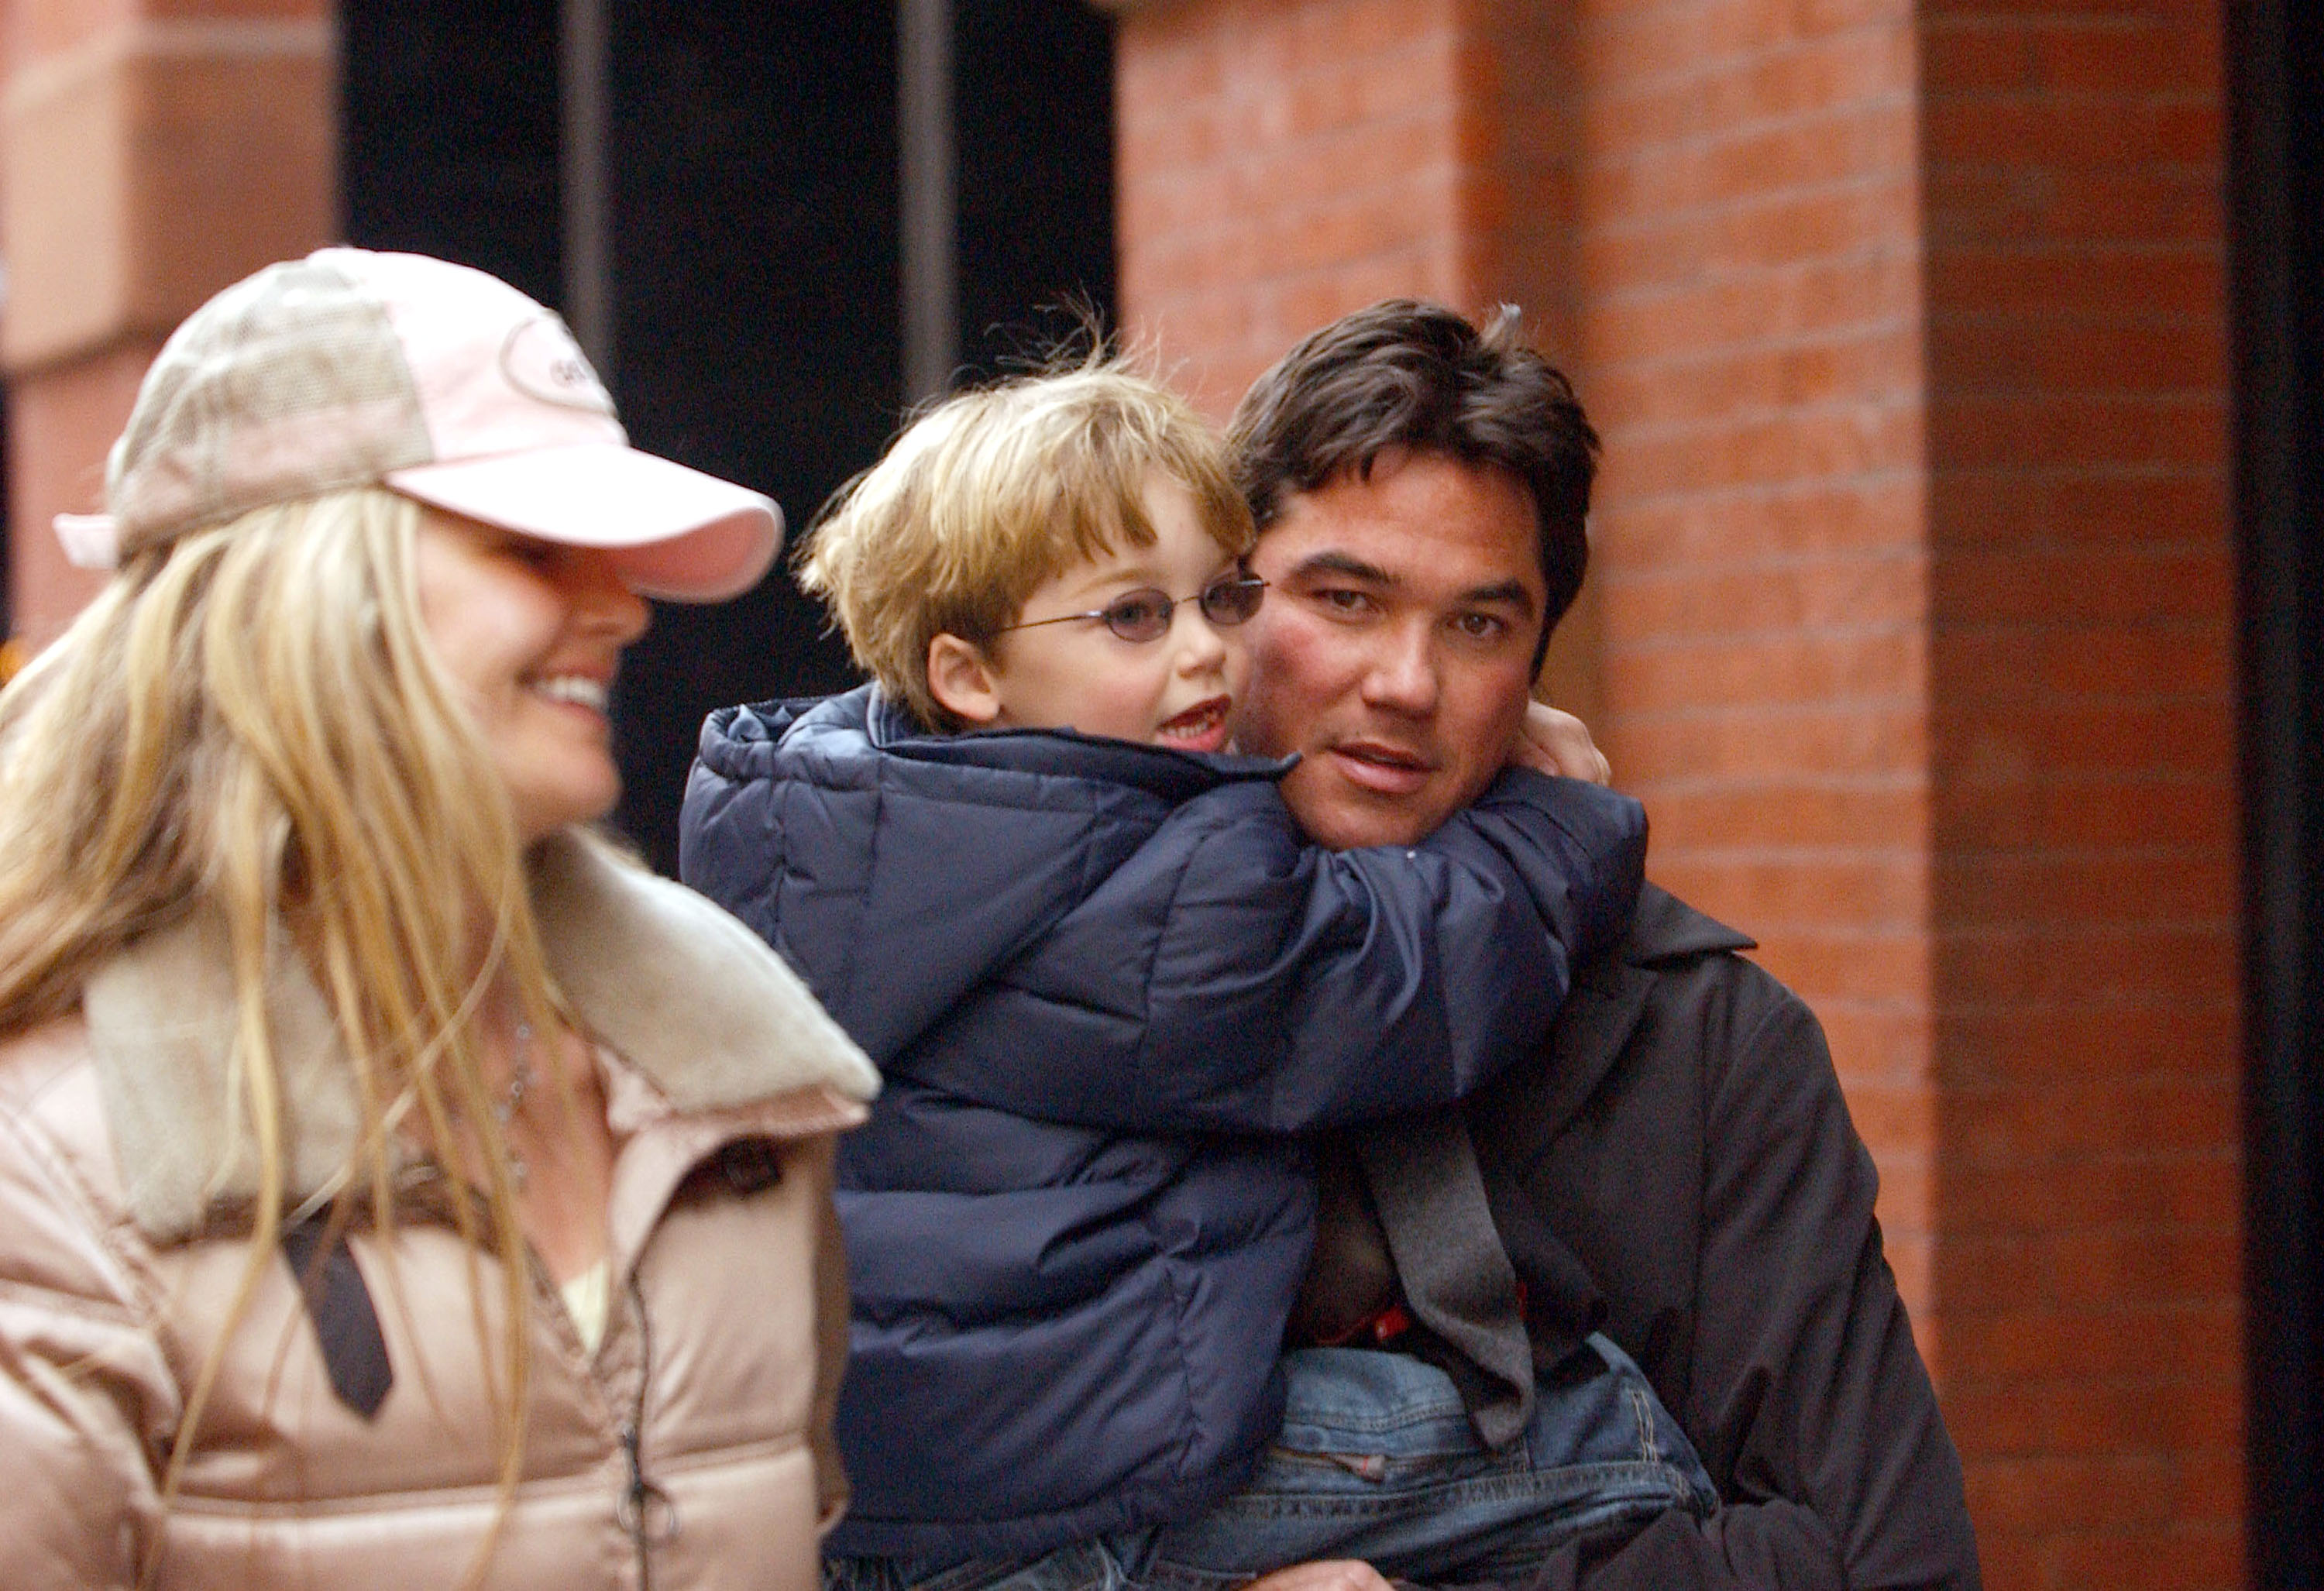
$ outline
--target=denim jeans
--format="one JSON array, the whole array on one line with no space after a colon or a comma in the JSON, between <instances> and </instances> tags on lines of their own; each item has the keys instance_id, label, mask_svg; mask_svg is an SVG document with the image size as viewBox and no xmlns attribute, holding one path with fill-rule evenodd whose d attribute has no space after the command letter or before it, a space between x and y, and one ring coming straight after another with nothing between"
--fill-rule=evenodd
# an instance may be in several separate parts
<instances>
[{"instance_id":1,"label":"denim jeans","mask_svg":"<svg viewBox=\"0 0 2324 1591\"><path fill-rule=\"evenodd\" d=\"M1706 1516L1717 1508L1716 1493L1694 1452L1634 1363L1604 1337L1592 1336L1604 1373L1541 1391L1525 1439L1496 1453L1480 1445L1449 1376L1407 1354L1342 1348L1304 1348L1285 1356L1289 1396L1282 1432L1245 1487L1188 1522L1072 1544L1030 1561L923 1564L887 1559L835 1559L825 1566L825 1591L1213 1591L1290 1564L1321 1558L1360 1558L1389 1576L1434 1583L1520 1579L1569 1540L1624 1534L1672 1506Z\"/></svg>"}]
</instances>

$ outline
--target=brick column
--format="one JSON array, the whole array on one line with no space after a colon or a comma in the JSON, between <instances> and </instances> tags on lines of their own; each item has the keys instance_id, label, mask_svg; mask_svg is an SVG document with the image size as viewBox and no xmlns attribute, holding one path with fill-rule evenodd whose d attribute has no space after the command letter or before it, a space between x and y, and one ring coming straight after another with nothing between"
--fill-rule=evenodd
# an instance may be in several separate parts
<instances>
[{"instance_id":1,"label":"brick column","mask_svg":"<svg viewBox=\"0 0 2324 1591\"><path fill-rule=\"evenodd\" d=\"M1940 1129L1938 1301L1948 1380L1995 1586L2202 1588L2243 1582L2238 896L2221 190L2221 14L2208 2L2052 8L1940 0L1920 10L1927 306L1932 924Z\"/></svg>"},{"instance_id":2,"label":"brick column","mask_svg":"<svg viewBox=\"0 0 2324 1591\"><path fill-rule=\"evenodd\" d=\"M1592 0L1578 8L1577 280L1582 391L1606 438L1605 485L1592 521L1604 621L1605 740L1620 777L1649 803L1656 880L1758 937L1763 961L1810 1002L1824 1023L1858 1126L1880 1163L1886 1245L1927 1356L1941 1368L1941 1320L1931 1300L1935 1103L1932 1090L1923 371L1911 8L1900 0L1846 0L1806 9L1695 0Z\"/></svg>"},{"instance_id":3,"label":"brick column","mask_svg":"<svg viewBox=\"0 0 2324 1591\"><path fill-rule=\"evenodd\" d=\"M5 88L0 91L0 232L9 275L0 362L10 387L10 587L17 638L34 648L53 638L97 586L95 578L67 566L47 527L53 514L99 506L104 452L124 420L143 371L162 336L213 291L263 264L326 243L334 231L333 25L327 0L16 0L5 7Z\"/></svg>"},{"instance_id":4,"label":"brick column","mask_svg":"<svg viewBox=\"0 0 2324 1591\"><path fill-rule=\"evenodd\" d=\"M2101 7L1886 0L1588 0L1551 7L1505 0L1161 0L1124 9L1119 39L1123 306L1214 414L1299 333L1387 292L1526 304L1545 347L1573 372L1609 445L1593 536L1594 602L1560 647L1618 773L1653 813L1655 878L1762 939L1761 960L1816 1006L1882 1180L1887 1246L1961 1448L1993 1587L2228 1586L2241 1582L2235 832L2215 0Z\"/></svg>"},{"instance_id":5,"label":"brick column","mask_svg":"<svg viewBox=\"0 0 2324 1591\"><path fill-rule=\"evenodd\" d=\"M1482 63L1452 0L1339 5L1247 5L1239 0L1199 0L1139 10L1126 21L1118 68L1119 238L1122 296L1140 326L1189 362L1177 377L1211 411L1224 412L1258 372L1301 333L1353 304L1404 290L1466 302L1481 284L1474 251L1489 244L1471 123L1479 107L1465 86Z\"/></svg>"}]
</instances>

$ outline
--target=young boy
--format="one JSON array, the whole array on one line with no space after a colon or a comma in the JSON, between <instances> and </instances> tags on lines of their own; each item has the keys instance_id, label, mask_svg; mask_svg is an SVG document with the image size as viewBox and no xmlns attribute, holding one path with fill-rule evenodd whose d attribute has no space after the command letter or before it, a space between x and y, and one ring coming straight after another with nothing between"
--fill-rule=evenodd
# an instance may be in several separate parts
<instances>
[{"instance_id":1,"label":"young boy","mask_svg":"<svg viewBox=\"0 0 2324 1591\"><path fill-rule=\"evenodd\" d=\"M1180 399L1111 364L1099 364L952 398L919 420L824 514L803 567L876 684L831 700L722 710L706 725L682 822L683 876L764 933L883 1070L885 1094L840 1152L838 1203L850 1255L854 1320L837 1428L856 1500L827 1547L826 1581L864 1590L1234 1579L1319 1556L1370 1558L1388 1572L1442 1580L1518 1577L1576 1532L1625 1529L1669 1506L1711 1507L1709 1480L1637 1371L1600 1338L1582 1375L1553 1378L1520 1452L1489 1452L1471 1433L1447 1379L1450 1448L1351 1459L1361 1506L1277 1509L1265 1531L1204 1529L1205 1512L1242 1485L1283 1426L1286 1384L1360 1412L1370 1374L1397 1355L1279 1347L1313 1237L1316 1191L1296 1133L1452 1101L1536 1044L1566 989L1569 962L1611 943L1632 909L1645 832L1636 804L1593 786L1515 770L1419 846L1335 853L1304 841L1273 786L1284 766L1222 755L1249 670L1240 630L1265 593L1241 566L1256 535L1213 437Z\"/></svg>"}]
</instances>

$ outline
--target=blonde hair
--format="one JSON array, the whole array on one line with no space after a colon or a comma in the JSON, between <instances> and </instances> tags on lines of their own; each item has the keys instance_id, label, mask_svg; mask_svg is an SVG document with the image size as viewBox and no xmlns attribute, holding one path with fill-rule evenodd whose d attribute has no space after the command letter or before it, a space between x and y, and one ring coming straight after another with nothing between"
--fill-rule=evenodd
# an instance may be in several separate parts
<instances>
[{"instance_id":1,"label":"blonde hair","mask_svg":"<svg viewBox=\"0 0 2324 1591\"><path fill-rule=\"evenodd\" d=\"M1142 504L1145 489L1157 474L1188 491L1202 525L1229 556L1245 556L1257 539L1249 507L1233 483L1221 441L1185 400L1120 359L1094 356L1079 366L1012 380L945 398L908 427L879 463L841 489L820 514L798 561L800 585L825 599L858 663L927 728L948 732L963 725L932 696L927 675L930 641L945 632L987 648L1046 579L1120 546L1151 547L1157 535Z\"/></svg>"},{"instance_id":2,"label":"blonde hair","mask_svg":"<svg viewBox=\"0 0 2324 1591\"><path fill-rule=\"evenodd\" d=\"M134 938L204 907L220 913L229 939L237 1018L231 1071L260 1170L260 1191L235 1314L241 1315L277 1251L286 1190L281 1066L263 994L287 946L320 989L354 1072L364 1131L339 1179L333 1220L343 1225L360 1208L392 1228L392 1145L397 1122L409 1120L431 1144L474 1143L485 1169L481 1211L455 1199L452 1218L473 1256L489 1246L502 1264L506 1318L493 1391L504 1515L521 1470L529 1290L510 1156L484 1082L475 1015L484 987L503 977L537 1022L557 1008L531 912L518 832L501 777L424 633L414 580L417 506L375 487L261 508L136 554L60 640L0 693L0 1034L16 1032L70 1011L90 970ZM164 1479L172 1495L224 1349L198 1375ZM491 1335L480 1284L472 1298L480 1338Z\"/></svg>"}]
</instances>

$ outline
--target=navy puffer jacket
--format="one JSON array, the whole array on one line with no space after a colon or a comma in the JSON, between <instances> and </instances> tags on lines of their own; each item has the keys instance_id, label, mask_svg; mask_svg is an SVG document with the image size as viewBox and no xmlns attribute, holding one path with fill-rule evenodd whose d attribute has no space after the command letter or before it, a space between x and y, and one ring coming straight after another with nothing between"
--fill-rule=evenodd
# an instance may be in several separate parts
<instances>
[{"instance_id":1,"label":"navy puffer jacket","mask_svg":"<svg viewBox=\"0 0 2324 1591\"><path fill-rule=\"evenodd\" d=\"M1240 1484L1280 1422L1279 1340L1314 1237L1314 1190L1297 1133L1452 1100L1540 1043L1577 959L1611 943L1628 921L1640 880L1646 823L1637 803L1591 786L1515 771L1419 846L1333 853L1304 841L1274 786L1286 765L1038 731L929 737L869 686L830 700L722 709L706 724L682 817L682 876L763 933L882 1070L886 1091L841 1150L838 1196L853 1291L852 1354L838 1421L855 1501L826 1551L919 1558L1021 1557L1095 1534L1185 1517Z\"/></svg>"}]
</instances>

